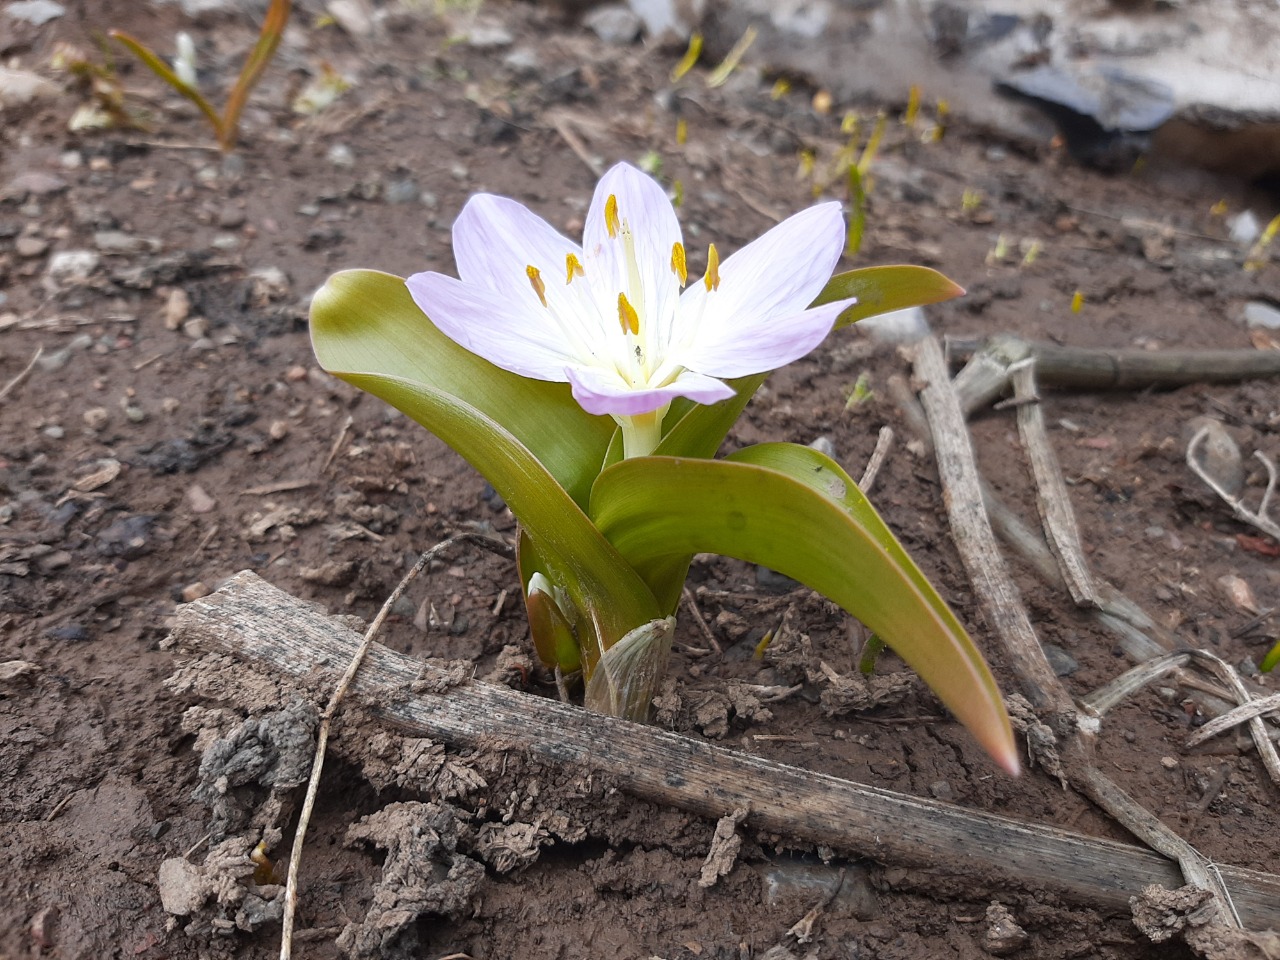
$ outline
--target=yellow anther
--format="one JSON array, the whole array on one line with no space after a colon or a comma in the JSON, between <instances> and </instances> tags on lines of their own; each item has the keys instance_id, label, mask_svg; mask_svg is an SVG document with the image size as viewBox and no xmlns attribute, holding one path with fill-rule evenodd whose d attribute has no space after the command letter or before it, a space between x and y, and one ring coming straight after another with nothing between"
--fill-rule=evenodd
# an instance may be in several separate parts
<instances>
[{"instance_id":1,"label":"yellow anther","mask_svg":"<svg viewBox=\"0 0 1280 960\"><path fill-rule=\"evenodd\" d=\"M678 278L682 287L687 283L687 266L686 253L683 246L679 241L673 244L671 259L671 268Z\"/></svg>"},{"instance_id":2,"label":"yellow anther","mask_svg":"<svg viewBox=\"0 0 1280 960\"><path fill-rule=\"evenodd\" d=\"M574 278L584 276L584 268L580 261L574 253L571 252L566 255L566 285L571 283Z\"/></svg>"},{"instance_id":3,"label":"yellow anther","mask_svg":"<svg viewBox=\"0 0 1280 960\"><path fill-rule=\"evenodd\" d=\"M709 244L707 269L704 278L704 283L708 292L718 289L720 284L719 265L719 255L714 243Z\"/></svg>"},{"instance_id":4,"label":"yellow anther","mask_svg":"<svg viewBox=\"0 0 1280 960\"><path fill-rule=\"evenodd\" d=\"M619 218L617 198L615 194L610 194L606 201L605 210L605 224L610 238L616 238L619 232L621 224Z\"/></svg>"},{"instance_id":5,"label":"yellow anther","mask_svg":"<svg viewBox=\"0 0 1280 960\"><path fill-rule=\"evenodd\" d=\"M548 304L545 294L545 283L541 277L540 270L531 264L526 267L526 274L534 291L545 308Z\"/></svg>"},{"instance_id":6,"label":"yellow anther","mask_svg":"<svg viewBox=\"0 0 1280 960\"><path fill-rule=\"evenodd\" d=\"M634 335L639 335L639 318L637 312L627 299L625 293L619 293L618 304L620 323L624 334L628 332Z\"/></svg>"}]
</instances>

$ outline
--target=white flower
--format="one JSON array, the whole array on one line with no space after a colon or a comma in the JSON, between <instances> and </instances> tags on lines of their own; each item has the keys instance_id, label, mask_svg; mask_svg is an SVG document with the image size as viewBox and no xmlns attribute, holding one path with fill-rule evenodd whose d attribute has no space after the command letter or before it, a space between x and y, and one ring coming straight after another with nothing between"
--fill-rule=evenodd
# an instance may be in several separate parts
<instances>
[{"instance_id":1,"label":"white flower","mask_svg":"<svg viewBox=\"0 0 1280 960\"><path fill-rule=\"evenodd\" d=\"M489 194L472 196L453 226L453 243L460 279L433 272L415 274L406 281L415 302L448 337L499 367L529 378L570 383L574 398L588 413L613 416L623 427L627 456L648 453L658 441L662 416L673 398L682 396L707 405L729 398L734 390L722 380L776 369L808 353L823 340L851 299L808 308L829 279L844 249L845 233L839 202L823 203L796 214L722 262L713 243L704 277L688 284L685 247L673 207L658 183L632 166L620 162L600 180L587 215L582 247L562 236L545 221L514 200Z\"/></svg>"}]
</instances>

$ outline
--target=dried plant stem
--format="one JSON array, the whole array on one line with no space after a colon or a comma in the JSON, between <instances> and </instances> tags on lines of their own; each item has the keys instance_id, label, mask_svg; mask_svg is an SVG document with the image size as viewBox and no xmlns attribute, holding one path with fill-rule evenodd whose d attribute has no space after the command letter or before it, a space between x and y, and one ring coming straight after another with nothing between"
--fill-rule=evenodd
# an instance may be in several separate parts
<instances>
[{"instance_id":1,"label":"dried plant stem","mask_svg":"<svg viewBox=\"0 0 1280 960\"><path fill-rule=\"evenodd\" d=\"M1206 857L1151 814L1098 769L1092 758L1097 718L1079 714L1066 691L1048 663L995 543L994 534L982 504L982 491L962 408L950 381L940 346L934 338L925 338L915 347L916 376L926 384L920 395L932 430L938 468L942 478L954 541L987 618L1000 637L1028 699L1049 716L1049 727L1063 740L1062 768L1068 781L1139 839L1179 864L1186 882L1213 892L1228 915L1223 920L1239 928L1240 920L1222 877Z\"/></svg>"},{"instance_id":2,"label":"dried plant stem","mask_svg":"<svg viewBox=\"0 0 1280 960\"><path fill-rule=\"evenodd\" d=\"M1261 350L1171 350L1151 351L1136 349L1113 350L1066 347L1050 343L1029 341L1005 333L980 340L951 340L947 352L954 358L967 361L977 353L988 352L1005 365L1035 356L1040 383L1047 387L1084 391L1168 388L1207 383L1232 383L1250 379L1280 376L1280 352Z\"/></svg>"},{"instance_id":3,"label":"dried plant stem","mask_svg":"<svg viewBox=\"0 0 1280 960\"><path fill-rule=\"evenodd\" d=\"M298 876L304 842L322 774L332 720L364 661L366 655L395 603L431 560L450 547L461 542L473 542L509 559L515 557L512 548L503 542L482 535L466 533L445 540L422 554L388 597L367 630L346 669L338 681L320 720L313 763L295 837L288 871L282 922L280 960L290 960L298 895Z\"/></svg>"},{"instance_id":4,"label":"dried plant stem","mask_svg":"<svg viewBox=\"0 0 1280 960\"><path fill-rule=\"evenodd\" d=\"M1100 603L1085 560L1078 527L1063 477L1046 429L1043 412L1036 391L1034 358L1010 367L1015 399L1022 402L1017 406L1017 422L1020 436L1030 462L1036 485L1037 502L1049 546L1065 579L1068 590L1077 606L1099 607Z\"/></svg>"},{"instance_id":5,"label":"dried plant stem","mask_svg":"<svg viewBox=\"0 0 1280 960\"><path fill-rule=\"evenodd\" d=\"M1276 488L1277 474L1275 465L1258 450L1254 456L1263 463L1268 473L1268 483L1257 512L1248 509L1240 498L1227 491L1211 476L1204 469L1195 455L1199 446L1208 435L1210 427L1201 427L1187 446L1186 460L1188 467L1226 503L1238 519L1255 527L1280 543L1280 524L1269 516L1270 502Z\"/></svg>"},{"instance_id":6,"label":"dried plant stem","mask_svg":"<svg viewBox=\"0 0 1280 960\"><path fill-rule=\"evenodd\" d=\"M952 533L986 618L1005 643L1011 658L1011 664L1025 695L1036 708L1062 716L1074 716L1074 705L1063 690L1036 637L1019 592L1008 572L986 513L974 456L963 414L955 396L940 347L934 338L926 338L917 345L915 356L917 378L927 384L920 395L932 432L936 459L946 493Z\"/></svg>"},{"instance_id":7,"label":"dried plant stem","mask_svg":"<svg viewBox=\"0 0 1280 960\"><path fill-rule=\"evenodd\" d=\"M880 470L893 444L894 434L892 428L886 425L881 428L879 432L876 445L870 458L858 483L858 487L864 494L868 494L873 486Z\"/></svg>"},{"instance_id":8,"label":"dried plant stem","mask_svg":"<svg viewBox=\"0 0 1280 960\"><path fill-rule=\"evenodd\" d=\"M0 388L0 401L3 401L8 395L11 392L21 385L28 377L36 365L43 353L43 346L38 346L33 356L24 369L5 384L3 388Z\"/></svg>"}]
</instances>

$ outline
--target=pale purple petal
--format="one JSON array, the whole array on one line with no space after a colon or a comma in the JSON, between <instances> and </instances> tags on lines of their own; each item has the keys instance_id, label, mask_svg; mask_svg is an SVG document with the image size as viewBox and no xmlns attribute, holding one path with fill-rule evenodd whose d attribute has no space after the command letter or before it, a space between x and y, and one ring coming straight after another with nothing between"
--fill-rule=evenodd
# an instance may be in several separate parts
<instances>
[{"instance_id":1,"label":"pale purple petal","mask_svg":"<svg viewBox=\"0 0 1280 960\"><path fill-rule=\"evenodd\" d=\"M840 204L828 201L794 215L721 262L719 288L709 292L702 281L692 282L681 297L681 325L690 325L686 335L679 338L682 345L696 347L700 355L710 353L710 344L727 344L738 338L754 339L753 327L772 325L776 319L794 317L809 306L830 279L844 249L846 238Z\"/></svg>"},{"instance_id":2,"label":"pale purple petal","mask_svg":"<svg viewBox=\"0 0 1280 960\"><path fill-rule=\"evenodd\" d=\"M564 286L566 254L572 253L580 259L583 252L577 243L564 237L542 218L511 198L488 194L478 194L469 199L453 225L453 246L460 279L480 286L491 285L501 290L533 293L525 269L531 264L547 275L548 287L552 278L559 277Z\"/></svg>"},{"instance_id":3,"label":"pale purple petal","mask_svg":"<svg viewBox=\"0 0 1280 960\"><path fill-rule=\"evenodd\" d=\"M676 397L682 396L703 404L712 404L733 396L733 388L719 380L689 371L684 371L671 383L661 387L633 388L615 373L598 367L573 366L565 370L575 400L590 414L602 415L633 416L651 412L664 406Z\"/></svg>"},{"instance_id":4,"label":"pale purple petal","mask_svg":"<svg viewBox=\"0 0 1280 960\"><path fill-rule=\"evenodd\" d=\"M454 251L462 281L480 287L488 287L512 301L535 309L544 307L527 271L531 265L540 271L547 306L558 319L574 355L584 362L601 358L599 312L588 287L580 280L567 284L567 254L583 259L581 247L557 233L546 221L512 199L482 193L470 199L452 227Z\"/></svg>"},{"instance_id":5,"label":"pale purple petal","mask_svg":"<svg viewBox=\"0 0 1280 960\"><path fill-rule=\"evenodd\" d=\"M692 346L672 353L667 359L709 376L731 378L778 369L809 353L827 337L841 312L856 302L855 297L806 310L790 316L778 316L762 323L747 324L737 331L729 330L725 340L700 331Z\"/></svg>"},{"instance_id":6,"label":"pale purple petal","mask_svg":"<svg viewBox=\"0 0 1280 960\"><path fill-rule=\"evenodd\" d=\"M609 196L616 196L619 220L629 227L634 241L635 258L639 273L643 303L632 304L642 315L642 322L659 325L644 334L651 351L666 342L679 294L679 281L671 266L673 246L683 240L674 209L663 188L652 178L629 164L619 163L606 172L597 185L585 222L583 247L588 258L587 277L600 303L616 303L619 293L626 293L629 300L635 300L622 236L610 237L605 219L605 209Z\"/></svg>"},{"instance_id":7,"label":"pale purple petal","mask_svg":"<svg viewBox=\"0 0 1280 960\"><path fill-rule=\"evenodd\" d=\"M534 305L515 303L492 290L437 273L427 272L412 275L405 281L413 300L442 332L455 342L497 366L519 375L541 380L565 382L565 364L578 360L568 351L563 333L555 323L550 312L534 299Z\"/></svg>"}]
</instances>

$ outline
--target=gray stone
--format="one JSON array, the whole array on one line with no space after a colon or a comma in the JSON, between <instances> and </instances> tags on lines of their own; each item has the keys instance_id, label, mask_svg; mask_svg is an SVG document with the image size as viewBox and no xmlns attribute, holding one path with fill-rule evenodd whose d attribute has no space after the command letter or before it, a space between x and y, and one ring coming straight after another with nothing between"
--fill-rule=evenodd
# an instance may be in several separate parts
<instances>
[{"instance_id":1,"label":"gray stone","mask_svg":"<svg viewBox=\"0 0 1280 960\"><path fill-rule=\"evenodd\" d=\"M1059 646L1049 643L1043 643L1042 647L1049 663L1057 676L1062 677L1070 676L1079 669L1079 664L1066 650Z\"/></svg>"},{"instance_id":2,"label":"gray stone","mask_svg":"<svg viewBox=\"0 0 1280 960\"><path fill-rule=\"evenodd\" d=\"M883 314L858 321L857 328L876 340L892 343L909 343L920 339L929 334L929 326L923 309L919 307L912 307Z\"/></svg>"},{"instance_id":3,"label":"gray stone","mask_svg":"<svg viewBox=\"0 0 1280 960\"><path fill-rule=\"evenodd\" d=\"M55 99L62 90L58 85L35 73L27 70L17 70L0 67L0 109Z\"/></svg>"},{"instance_id":4,"label":"gray stone","mask_svg":"<svg viewBox=\"0 0 1280 960\"><path fill-rule=\"evenodd\" d=\"M643 23L639 15L624 5L605 5L597 8L589 12L583 21L604 42L620 45L629 45L637 39L643 27Z\"/></svg>"},{"instance_id":5,"label":"gray stone","mask_svg":"<svg viewBox=\"0 0 1280 960\"><path fill-rule=\"evenodd\" d=\"M45 272L47 280L56 286L60 286L84 282L93 274L100 262L99 254L90 250L70 250L53 253Z\"/></svg>"},{"instance_id":6,"label":"gray stone","mask_svg":"<svg viewBox=\"0 0 1280 960\"><path fill-rule=\"evenodd\" d=\"M350 168L354 166L355 162L355 155L351 148L345 144L334 144L328 151L326 156L329 163L336 167L343 168Z\"/></svg>"},{"instance_id":7,"label":"gray stone","mask_svg":"<svg viewBox=\"0 0 1280 960\"><path fill-rule=\"evenodd\" d=\"M419 198L419 189L415 181L410 178L389 181L385 187L384 196L387 203L392 204L401 204L413 202Z\"/></svg>"},{"instance_id":8,"label":"gray stone","mask_svg":"<svg viewBox=\"0 0 1280 960\"><path fill-rule=\"evenodd\" d=\"M6 15L12 18L38 26L63 16L66 11L65 7L51 0L19 0L9 4L5 11Z\"/></svg>"},{"instance_id":9,"label":"gray stone","mask_svg":"<svg viewBox=\"0 0 1280 960\"><path fill-rule=\"evenodd\" d=\"M1260 301L1252 301L1246 305L1243 315L1244 323L1251 328L1262 328L1274 330L1280 329L1280 309L1268 303Z\"/></svg>"}]
</instances>

